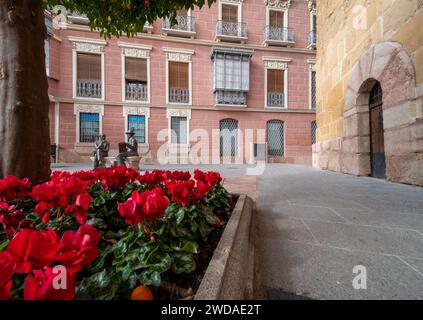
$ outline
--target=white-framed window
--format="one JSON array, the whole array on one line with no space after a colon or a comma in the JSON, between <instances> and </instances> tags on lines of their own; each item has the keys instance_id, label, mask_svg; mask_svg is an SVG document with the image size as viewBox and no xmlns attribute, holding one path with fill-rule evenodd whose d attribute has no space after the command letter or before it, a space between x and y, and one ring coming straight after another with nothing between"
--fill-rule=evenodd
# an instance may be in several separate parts
<instances>
[{"instance_id":1,"label":"white-framed window","mask_svg":"<svg viewBox=\"0 0 423 320\"><path fill-rule=\"evenodd\" d=\"M309 69L309 109L314 110L316 110L317 101L316 96L316 60L312 59L308 59Z\"/></svg>"},{"instance_id":2,"label":"white-framed window","mask_svg":"<svg viewBox=\"0 0 423 320\"><path fill-rule=\"evenodd\" d=\"M195 52L189 50L169 48L162 48L166 53L166 100L167 104L192 105L192 56Z\"/></svg>"},{"instance_id":3,"label":"white-framed window","mask_svg":"<svg viewBox=\"0 0 423 320\"><path fill-rule=\"evenodd\" d=\"M104 47L107 43L103 40L87 38L71 37L67 37L73 44L73 99L94 100L104 100L105 98L104 51Z\"/></svg>"},{"instance_id":4,"label":"white-framed window","mask_svg":"<svg viewBox=\"0 0 423 320\"><path fill-rule=\"evenodd\" d=\"M219 3L218 16L218 20L221 21L231 23L241 23L242 21L242 5L243 1L241 0L220 0Z\"/></svg>"},{"instance_id":5,"label":"white-framed window","mask_svg":"<svg viewBox=\"0 0 423 320\"><path fill-rule=\"evenodd\" d=\"M285 141L284 126L284 122L280 120L271 120L267 122L266 128L268 156L279 157L284 157L285 153Z\"/></svg>"},{"instance_id":6,"label":"white-framed window","mask_svg":"<svg viewBox=\"0 0 423 320\"><path fill-rule=\"evenodd\" d=\"M76 143L88 144L92 144L96 140L98 136L102 134L102 118L104 115L104 106L102 105L74 104L74 113L76 117Z\"/></svg>"},{"instance_id":7,"label":"white-framed window","mask_svg":"<svg viewBox=\"0 0 423 320\"><path fill-rule=\"evenodd\" d=\"M137 140L140 147L144 146L148 146L148 138L149 126L148 126L150 114L150 110L148 107L144 107L124 106L123 109L123 115L125 119L125 129L128 130L134 128L136 134L135 136ZM123 133L124 139L128 138Z\"/></svg>"},{"instance_id":8,"label":"white-framed window","mask_svg":"<svg viewBox=\"0 0 423 320\"><path fill-rule=\"evenodd\" d=\"M288 18L289 16L288 11L288 7L275 6L271 6L267 5L266 8L266 25L275 28L288 28L289 24Z\"/></svg>"},{"instance_id":9,"label":"white-framed window","mask_svg":"<svg viewBox=\"0 0 423 320\"><path fill-rule=\"evenodd\" d=\"M46 15L45 18L45 23L47 31L47 36L44 42L45 59L46 73L47 77L50 77L50 48L51 50L50 45L51 37L53 36L53 32L52 19L50 15Z\"/></svg>"},{"instance_id":10,"label":"white-framed window","mask_svg":"<svg viewBox=\"0 0 423 320\"><path fill-rule=\"evenodd\" d=\"M264 104L266 108L288 108L288 65L292 60L287 58L269 57L263 57L265 69L265 100Z\"/></svg>"},{"instance_id":11,"label":"white-framed window","mask_svg":"<svg viewBox=\"0 0 423 320\"><path fill-rule=\"evenodd\" d=\"M122 49L122 100L127 103L146 104L150 103L150 92L151 88L150 81L150 51L152 50L152 46L139 45L128 43L118 42L118 44Z\"/></svg>"},{"instance_id":12,"label":"white-framed window","mask_svg":"<svg viewBox=\"0 0 423 320\"><path fill-rule=\"evenodd\" d=\"M216 95L216 105L247 106L246 96L249 91L250 77L250 59L252 55L252 51L227 48L213 48L212 58L214 65L214 75L213 88Z\"/></svg>"},{"instance_id":13,"label":"white-framed window","mask_svg":"<svg viewBox=\"0 0 423 320\"><path fill-rule=\"evenodd\" d=\"M189 146L190 129L191 109L167 109L167 114L169 129L169 143L171 146L174 145Z\"/></svg>"}]
</instances>

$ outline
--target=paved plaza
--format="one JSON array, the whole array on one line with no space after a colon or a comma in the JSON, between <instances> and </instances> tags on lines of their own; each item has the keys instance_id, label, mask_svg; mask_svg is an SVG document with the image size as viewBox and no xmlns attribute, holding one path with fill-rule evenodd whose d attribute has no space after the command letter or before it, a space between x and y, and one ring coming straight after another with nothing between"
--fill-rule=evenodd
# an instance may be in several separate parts
<instances>
[{"instance_id":1,"label":"paved plaza","mask_svg":"<svg viewBox=\"0 0 423 320\"><path fill-rule=\"evenodd\" d=\"M256 253L258 282L262 285L260 298L280 299L293 298L330 299L423 299L423 188L397 184L371 178L358 177L323 171L301 166L272 164L267 166L263 175L255 177L246 176L246 166L238 165L215 166L172 166L158 167L151 165L143 166L143 170L158 168L172 170L192 170L197 167L203 170L218 170L224 176L226 187L232 192L247 193L256 200ZM367 290L355 290L352 285L354 277L353 268L360 265L367 269ZM89 165L55 165L56 169L67 170L90 169Z\"/></svg>"}]
</instances>

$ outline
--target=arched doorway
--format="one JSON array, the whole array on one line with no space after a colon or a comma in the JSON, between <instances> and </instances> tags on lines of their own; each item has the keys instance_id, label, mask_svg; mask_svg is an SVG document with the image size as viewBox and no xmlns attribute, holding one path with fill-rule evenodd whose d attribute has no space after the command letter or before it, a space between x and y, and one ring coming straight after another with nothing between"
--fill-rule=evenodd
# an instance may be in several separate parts
<instances>
[{"instance_id":1,"label":"arched doorway","mask_svg":"<svg viewBox=\"0 0 423 320\"><path fill-rule=\"evenodd\" d=\"M385 149L384 138L383 115L383 94L381 86L378 80L373 86L370 92L369 105L370 134L370 142L371 164L371 176L378 178L386 178L386 172Z\"/></svg>"}]
</instances>

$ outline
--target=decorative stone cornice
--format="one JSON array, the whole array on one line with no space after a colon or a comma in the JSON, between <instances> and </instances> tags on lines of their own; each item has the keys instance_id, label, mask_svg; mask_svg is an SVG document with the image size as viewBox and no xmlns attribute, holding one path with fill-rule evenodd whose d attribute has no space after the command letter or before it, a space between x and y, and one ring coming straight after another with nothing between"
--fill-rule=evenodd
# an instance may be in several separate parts
<instances>
[{"instance_id":1,"label":"decorative stone cornice","mask_svg":"<svg viewBox=\"0 0 423 320\"><path fill-rule=\"evenodd\" d=\"M73 44L74 49L79 52L96 53L102 53L104 48L104 47L107 43L106 41L97 39L85 38L75 37L69 36L68 38Z\"/></svg>"},{"instance_id":2,"label":"decorative stone cornice","mask_svg":"<svg viewBox=\"0 0 423 320\"><path fill-rule=\"evenodd\" d=\"M87 113L98 113L102 116L104 116L104 105L85 104L74 104L74 114L76 115L82 112Z\"/></svg>"},{"instance_id":3,"label":"decorative stone cornice","mask_svg":"<svg viewBox=\"0 0 423 320\"><path fill-rule=\"evenodd\" d=\"M166 55L168 61L185 62L190 62L191 60L191 55L189 54L180 53L176 52L167 52Z\"/></svg>"},{"instance_id":4,"label":"decorative stone cornice","mask_svg":"<svg viewBox=\"0 0 423 320\"><path fill-rule=\"evenodd\" d=\"M289 59L281 58L263 57L264 62L265 64L265 68L267 69L286 70L288 69L288 64L293 60Z\"/></svg>"},{"instance_id":5,"label":"decorative stone cornice","mask_svg":"<svg viewBox=\"0 0 423 320\"><path fill-rule=\"evenodd\" d=\"M150 116L150 112L149 108L143 107L124 106L123 109L123 116L125 117L128 115L143 115L147 118L151 117Z\"/></svg>"},{"instance_id":6,"label":"decorative stone cornice","mask_svg":"<svg viewBox=\"0 0 423 320\"><path fill-rule=\"evenodd\" d=\"M316 71L316 60L314 59L308 59L307 61L309 65L310 70L312 71Z\"/></svg>"},{"instance_id":7,"label":"decorative stone cornice","mask_svg":"<svg viewBox=\"0 0 423 320\"><path fill-rule=\"evenodd\" d=\"M129 57L142 58L149 58L150 54L151 53L147 50L138 49L134 48L122 48L122 52L125 56Z\"/></svg>"},{"instance_id":8,"label":"decorative stone cornice","mask_svg":"<svg viewBox=\"0 0 423 320\"><path fill-rule=\"evenodd\" d=\"M265 5L269 7L275 8L286 9L286 10L290 8L291 2L291 0L265 0Z\"/></svg>"},{"instance_id":9,"label":"decorative stone cornice","mask_svg":"<svg viewBox=\"0 0 423 320\"><path fill-rule=\"evenodd\" d=\"M174 117L186 117L189 119L191 119L191 109L167 109L167 118Z\"/></svg>"}]
</instances>

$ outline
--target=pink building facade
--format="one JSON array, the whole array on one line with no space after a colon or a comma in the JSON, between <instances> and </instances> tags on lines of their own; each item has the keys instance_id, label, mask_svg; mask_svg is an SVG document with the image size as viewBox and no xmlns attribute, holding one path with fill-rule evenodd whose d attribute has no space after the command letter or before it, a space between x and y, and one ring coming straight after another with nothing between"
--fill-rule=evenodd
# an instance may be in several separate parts
<instances>
[{"instance_id":1,"label":"pink building facade","mask_svg":"<svg viewBox=\"0 0 423 320\"><path fill-rule=\"evenodd\" d=\"M110 156L118 154L118 143L125 140L125 131L134 127L143 161L149 163L220 163L227 161L254 164L257 160L302 164L311 164L312 143L315 135L315 7L310 1L298 0L276 1L250 0L221 0L209 7L179 12L175 25L161 20L145 26L144 31L131 38L123 37L104 40L97 32L90 31L85 18L71 15L53 20L46 43L46 60L49 79L51 143L57 146L55 157L58 162L87 162L92 152L93 142L98 134L106 134L111 146Z\"/></svg>"}]
</instances>

